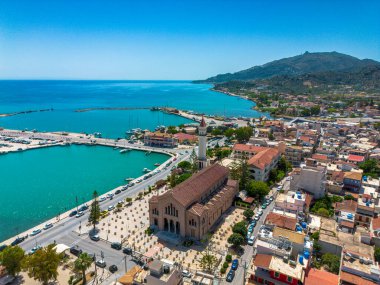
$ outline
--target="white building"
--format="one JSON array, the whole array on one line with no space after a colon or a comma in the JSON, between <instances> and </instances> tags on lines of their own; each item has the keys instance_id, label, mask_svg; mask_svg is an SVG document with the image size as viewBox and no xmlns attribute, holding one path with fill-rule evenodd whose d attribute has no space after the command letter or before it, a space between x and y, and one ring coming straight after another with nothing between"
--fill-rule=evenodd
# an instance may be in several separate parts
<instances>
[{"instance_id":1,"label":"white building","mask_svg":"<svg viewBox=\"0 0 380 285\"><path fill-rule=\"evenodd\" d=\"M291 187L292 190L302 190L311 194L312 194L315 199L317 199L325 196L326 192L326 167L319 166L315 167L311 166L304 166L300 171L296 173L292 176Z\"/></svg>"},{"instance_id":2,"label":"white building","mask_svg":"<svg viewBox=\"0 0 380 285\"><path fill-rule=\"evenodd\" d=\"M200 123L198 131L199 135L199 139L198 156L199 170L200 170L208 166L209 163L208 163L206 151L207 151L207 126L205 121L203 117Z\"/></svg>"}]
</instances>

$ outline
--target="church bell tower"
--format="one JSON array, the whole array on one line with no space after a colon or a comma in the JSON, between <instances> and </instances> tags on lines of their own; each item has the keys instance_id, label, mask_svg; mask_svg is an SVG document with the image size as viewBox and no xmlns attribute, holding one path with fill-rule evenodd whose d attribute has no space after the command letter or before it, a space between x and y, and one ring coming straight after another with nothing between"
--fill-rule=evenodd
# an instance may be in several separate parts
<instances>
[{"instance_id":1,"label":"church bell tower","mask_svg":"<svg viewBox=\"0 0 380 285\"><path fill-rule=\"evenodd\" d=\"M206 138L207 132L207 126L203 116L199 126L198 133L199 137L198 158L198 162L199 170L200 170L208 166L207 155L206 156L207 144L207 136Z\"/></svg>"}]
</instances>

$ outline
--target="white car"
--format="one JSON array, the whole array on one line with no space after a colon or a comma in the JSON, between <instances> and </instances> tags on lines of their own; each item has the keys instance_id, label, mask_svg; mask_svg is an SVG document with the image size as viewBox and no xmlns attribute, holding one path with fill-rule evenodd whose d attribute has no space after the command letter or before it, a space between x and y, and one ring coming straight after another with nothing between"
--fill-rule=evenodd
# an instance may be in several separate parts
<instances>
[{"instance_id":1,"label":"white car","mask_svg":"<svg viewBox=\"0 0 380 285\"><path fill-rule=\"evenodd\" d=\"M247 244L253 246L255 238L253 235L248 239Z\"/></svg>"},{"instance_id":2,"label":"white car","mask_svg":"<svg viewBox=\"0 0 380 285\"><path fill-rule=\"evenodd\" d=\"M183 278L184 277L191 278L192 276L192 274L187 270L183 270L182 273Z\"/></svg>"},{"instance_id":3,"label":"white car","mask_svg":"<svg viewBox=\"0 0 380 285\"><path fill-rule=\"evenodd\" d=\"M99 202L102 202L106 200L107 198L103 196L104 197L100 197L99 200Z\"/></svg>"},{"instance_id":4,"label":"white car","mask_svg":"<svg viewBox=\"0 0 380 285\"><path fill-rule=\"evenodd\" d=\"M83 211L79 211L76 215L76 218L78 218L84 215L84 212Z\"/></svg>"},{"instance_id":5,"label":"white car","mask_svg":"<svg viewBox=\"0 0 380 285\"><path fill-rule=\"evenodd\" d=\"M45 225L43 229L46 230L53 227L53 224L52 223L49 223L45 224Z\"/></svg>"},{"instance_id":6,"label":"white car","mask_svg":"<svg viewBox=\"0 0 380 285\"><path fill-rule=\"evenodd\" d=\"M116 207L112 205L108 207L108 211L111 211Z\"/></svg>"},{"instance_id":7,"label":"white car","mask_svg":"<svg viewBox=\"0 0 380 285\"><path fill-rule=\"evenodd\" d=\"M34 236L38 234L41 233L41 229L37 229L33 231L31 231L33 232L29 235Z\"/></svg>"}]
</instances>

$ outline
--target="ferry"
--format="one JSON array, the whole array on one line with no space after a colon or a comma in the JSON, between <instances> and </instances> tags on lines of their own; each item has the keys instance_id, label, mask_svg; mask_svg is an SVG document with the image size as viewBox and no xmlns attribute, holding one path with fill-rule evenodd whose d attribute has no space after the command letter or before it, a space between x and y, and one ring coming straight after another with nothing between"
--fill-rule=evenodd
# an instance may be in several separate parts
<instances>
[{"instance_id":1,"label":"ferry","mask_svg":"<svg viewBox=\"0 0 380 285\"><path fill-rule=\"evenodd\" d=\"M151 170L147 168L145 168L144 167L143 172L147 173L152 171Z\"/></svg>"}]
</instances>

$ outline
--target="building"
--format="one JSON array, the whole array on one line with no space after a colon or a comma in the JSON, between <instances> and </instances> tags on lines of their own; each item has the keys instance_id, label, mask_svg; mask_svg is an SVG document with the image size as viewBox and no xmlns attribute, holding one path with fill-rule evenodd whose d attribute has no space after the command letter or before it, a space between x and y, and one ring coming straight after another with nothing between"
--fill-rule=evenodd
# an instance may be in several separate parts
<instances>
[{"instance_id":1,"label":"building","mask_svg":"<svg viewBox=\"0 0 380 285\"><path fill-rule=\"evenodd\" d=\"M158 132L146 132L144 135L144 144L148 146L158 147L167 148L173 148L177 146L178 146L178 139L171 134Z\"/></svg>"},{"instance_id":2,"label":"building","mask_svg":"<svg viewBox=\"0 0 380 285\"><path fill-rule=\"evenodd\" d=\"M302 161L303 153L303 148L300 146L287 146L285 150L285 156L286 158L293 166L298 167L299 167Z\"/></svg>"},{"instance_id":3,"label":"building","mask_svg":"<svg viewBox=\"0 0 380 285\"><path fill-rule=\"evenodd\" d=\"M172 233L184 237L196 239L201 239L211 229L214 224L228 208L232 205L234 198L238 191L238 182L228 178L229 173L228 169L218 164L214 164L205 168L194 175L174 188L161 195L153 196L149 202L149 213L150 225L157 230Z\"/></svg>"},{"instance_id":4,"label":"building","mask_svg":"<svg viewBox=\"0 0 380 285\"><path fill-rule=\"evenodd\" d=\"M195 135L180 132L176 134L174 134L175 139L176 138L177 138L179 143L182 144L192 144L197 142L198 141L198 137Z\"/></svg>"},{"instance_id":5,"label":"building","mask_svg":"<svg viewBox=\"0 0 380 285\"><path fill-rule=\"evenodd\" d=\"M267 216L264 223L265 223L266 226L272 227L276 226L282 228L284 228L290 230L294 230L296 229L297 219L295 218L289 217L285 215L283 215L276 213L272 212L267 215Z\"/></svg>"},{"instance_id":6,"label":"building","mask_svg":"<svg viewBox=\"0 0 380 285\"><path fill-rule=\"evenodd\" d=\"M199 126L198 133L199 131L199 136L198 141L199 139L198 155L198 159L199 169L201 169L205 168L208 164L207 155L206 156L207 146L207 126L205 122L203 115Z\"/></svg>"},{"instance_id":7,"label":"building","mask_svg":"<svg viewBox=\"0 0 380 285\"><path fill-rule=\"evenodd\" d=\"M306 273L304 284L305 285L338 285L339 283L339 276L335 274L328 272L324 270L320 270L315 268L310 268Z\"/></svg>"},{"instance_id":8,"label":"building","mask_svg":"<svg viewBox=\"0 0 380 285\"><path fill-rule=\"evenodd\" d=\"M343 183L343 188L344 190L356 193L360 193L359 192L361 188L362 173L358 172L354 172L352 171L350 172L346 172L344 176Z\"/></svg>"},{"instance_id":9,"label":"building","mask_svg":"<svg viewBox=\"0 0 380 285\"><path fill-rule=\"evenodd\" d=\"M233 147L233 152L232 154L233 158L238 159L249 159L260 152L265 150L269 148L265 147L252 145L242 144L235 144Z\"/></svg>"},{"instance_id":10,"label":"building","mask_svg":"<svg viewBox=\"0 0 380 285\"><path fill-rule=\"evenodd\" d=\"M277 164L280 158L280 153L277 149L271 148L266 148L250 158L247 162L250 174L251 177L258 181L267 181L269 178L269 174L271 170L277 167Z\"/></svg>"},{"instance_id":11,"label":"building","mask_svg":"<svg viewBox=\"0 0 380 285\"><path fill-rule=\"evenodd\" d=\"M320 166L305 166L298 172L294 172L291 183L291 189L296 191L301 190L306 192L312 194L315 199L317 199L325 196L326 192L326 167Z\"/></svg>"}]
</instances>

